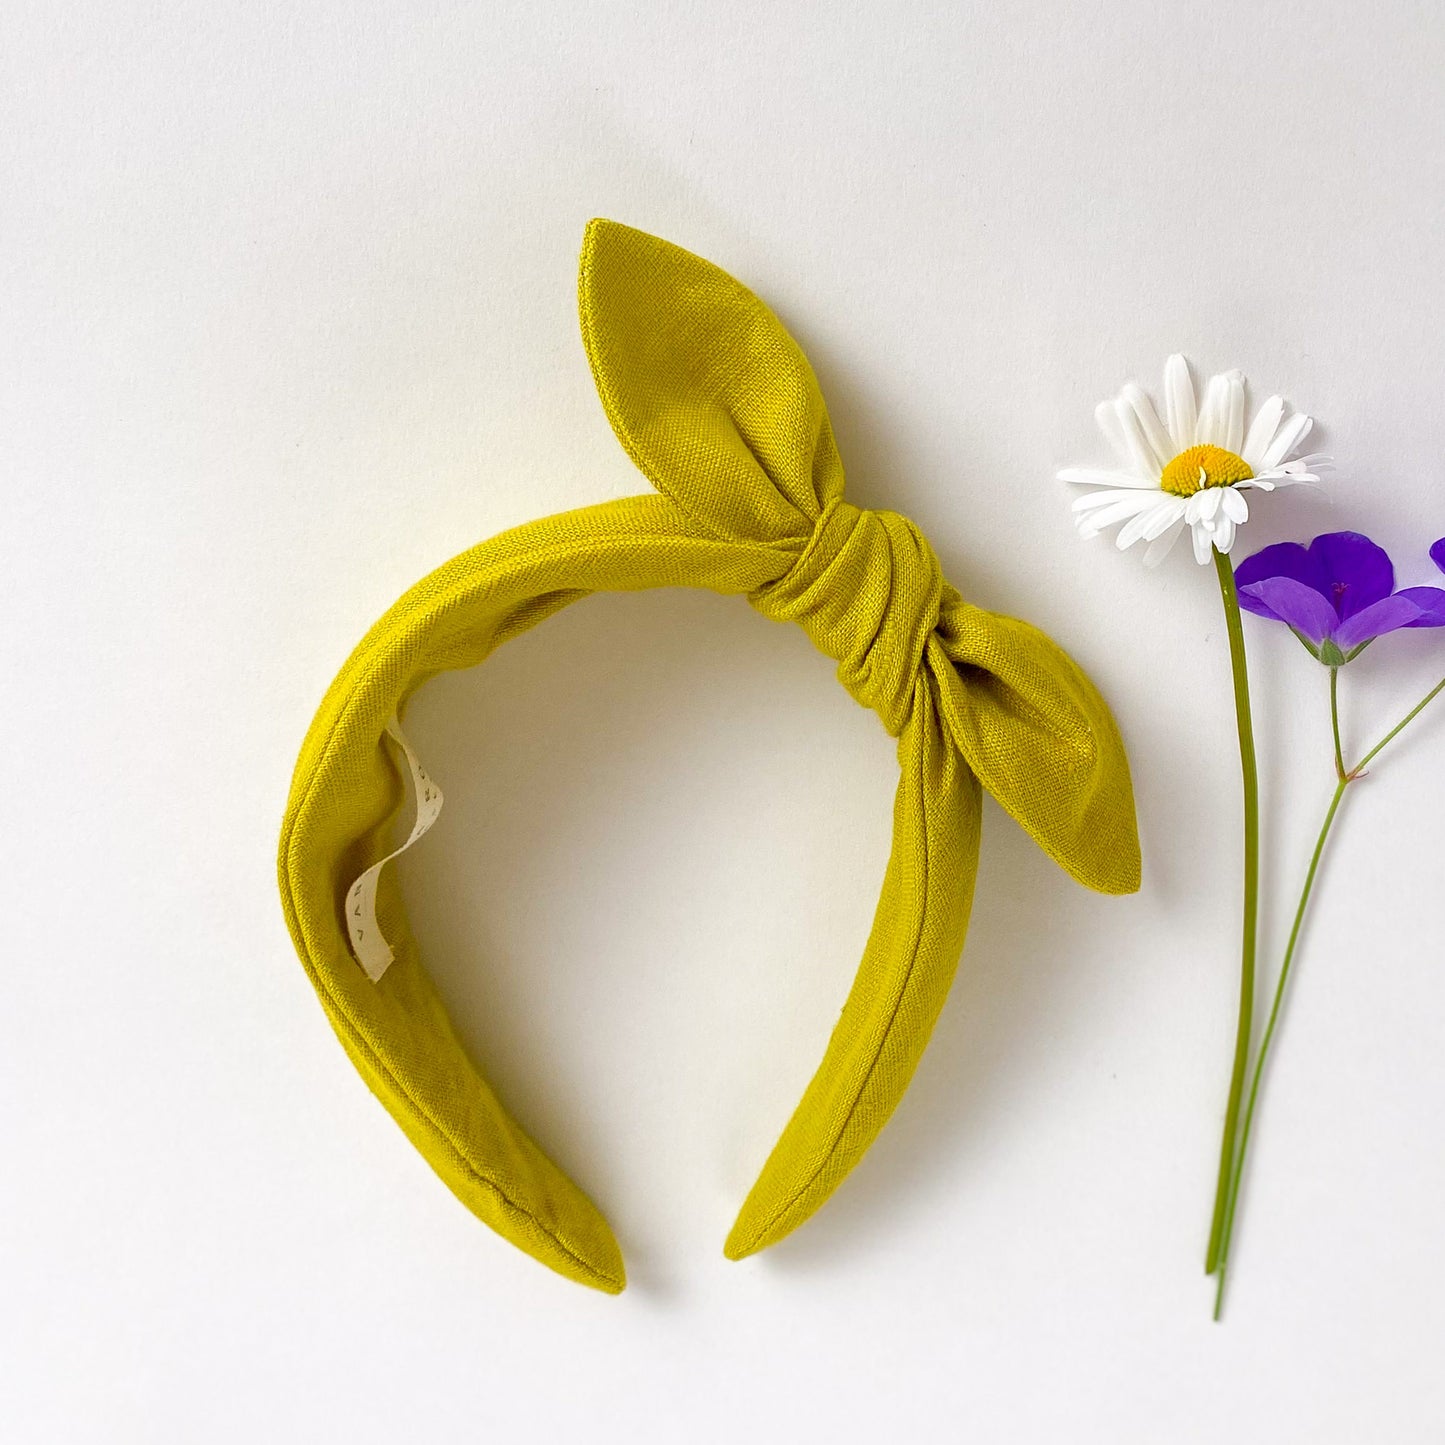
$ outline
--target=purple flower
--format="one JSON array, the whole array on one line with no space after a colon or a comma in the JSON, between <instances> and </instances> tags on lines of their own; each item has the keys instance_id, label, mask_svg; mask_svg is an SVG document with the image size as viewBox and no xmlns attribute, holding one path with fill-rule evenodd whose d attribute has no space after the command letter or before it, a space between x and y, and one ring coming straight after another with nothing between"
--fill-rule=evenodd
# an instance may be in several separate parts
<instances>
[{"instance_id":1,"label":"purple flower","mask_svg":"<svg viewBox=\"0 0 1445 1445\"><path fill-rule=\"evenodd\" d=\"M1317 658L1331 667L1343 664L1379 636L1403 628L1445 626L1445 591L1432 587L1413 587L1394 591L1394 568L1386 552L1367 537L1352 531L1317 536L1307 547L1296 543L1273 544L1243 561L1234 573L1241 607L1260 616L1286 623ZM1444 537L1431 548L1431 557L1445 571L1445 541Z\"/></svg>"}]
</instances>

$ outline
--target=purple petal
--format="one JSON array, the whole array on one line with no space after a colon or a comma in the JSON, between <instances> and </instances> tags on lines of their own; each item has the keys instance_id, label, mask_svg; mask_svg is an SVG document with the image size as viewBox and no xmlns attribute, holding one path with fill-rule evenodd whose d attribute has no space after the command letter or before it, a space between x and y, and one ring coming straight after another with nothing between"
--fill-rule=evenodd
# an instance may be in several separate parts
<instances>
[{"instance_id":1,"label":"purple petal","mask_svg":"<svg viewBox=\"0 0 1445 1445\"><path fill-rule=\"evenodd\" d=\"M1429 554L1435 563L1441 570L1445 572L1445 538L1441 538L1432 545Z\"/></svg>"},{"instance_id":2,"label":"purple petal","mask_svg":"<svg viewBox=\"0 0 1445 1445\"><path fill-rule=\"evenodd\" d=\"M1405 625L1415 628L1424 628L1445 626L1445 591L1431 587L1414 587L1401 590L1397 595L1408 598L1422 608L1422 616Z\"/></svg>"},{"instance_id":3,"label":"purple petal","mask_svg":"<svg viewBox=\"0 0 1445 1445\"><path fill-rule=\"evenodd\" d=\"M1240 604L1245 610L1275 620L1283 620L1263 600L1248 589L1258 582L1275 577L1290 578L1313 589L1328 600L1330 596L1330 581L1319 561L1301 544L1288 542L1271 545L1245 559L1235 570L1236 585L1240 593Z\"/></svg>"},{"instance_id":4,"label":"purple petal","mask_svg":"<svg viewBox=\"0 0 1445 1445\"><path fill-rule=\"evenodd\" d=\"M1263 614L1284 622L1317 645L1333 633L1339 622L1331 604L1316 590L1293 578L1276 576L1264 578L1241 589L1241 604L1245 597L1251 597L1263 603L1268 610Z\"/></svg>"},{"instance_id":5,"label":"purple petal","mask_svg":"<svg viewBox=\"0 0 1445 1445\"><path fill-rule=\"evenodd\" d=\"M1415 601L1402 592L1374 602L1340 625L1335 634L1335 642L1344 651L1348 651L1362 643L1398 629L1414 625L1424 614L1424 609Z\"/></svg>"},{"instance_id":6,"label":"purple petal","mask_svg":"<svg viewBox=\"0 0 1445 1445\"><path fill-rule=\"evenodd\" d=\"M1371 605L1388 597L1394 589L1394 568L1383 548L1361 534L1350 531L1319 535L1310 545L1310 552L1318 561L1328 580L1327 594L1341 618L1347 620Z\"/></svg>"}]
</instances>

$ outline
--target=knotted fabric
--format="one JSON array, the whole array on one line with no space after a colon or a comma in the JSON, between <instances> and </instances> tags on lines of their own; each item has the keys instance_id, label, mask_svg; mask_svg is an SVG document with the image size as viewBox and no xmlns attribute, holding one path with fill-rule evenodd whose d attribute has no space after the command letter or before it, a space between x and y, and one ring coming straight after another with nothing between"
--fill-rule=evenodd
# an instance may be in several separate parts
<instances>
[{"instance_id":1,"label":"knotted fabric","mask_svg":"<svg viewBox=\"0 0 1445 1445\"><path fill-rule=\"evenodd\" d=\"M838 666L839 681L895 736L900 767L892 851L863 961L821 1063L741 1209L724 1249L738 1259L781 1239L820 1207L877 1136L908 1084L949 987L964 940L977 865L983 788L1080 883L1113 894L1138 888L1139 856L1127 759L1105 702L1071 659L1033 626L971 606L942 577L934 552L913 523L893 512L861 510L843 498L843 472L824 403L806 358L767 306L718 268L664 241L607 221L593 221L585 237L578 290L583 335L600 398L620 442L657 490L525 524L464 552L405 594L365 636L327 692L301 751L282 828L278 875L288 927L329 1019L358 1070L424 1156L467 1207L513 1243L568 1277L613 1293L625 1286L624 1264L612 1231L590 1200L518 1127L461 1045L417 952L392 868L379 870L374 908L394 961L374 982L353 956L345 913L350 884L384 857L406 783L385 735L412 693L437 672L479 664L504 642L592 592L685 585L744 595L764 617L797 623Z\"/></svg>"},{"instance_id":2,"label":"knotted fabric","mask_svg":"<svg viewBox=\"0 0 1445 1445\"><path fill-rule=\"evenodd\" d=\"M899 736L910 714L926 644L939 620L944 587L936 556L916 526L898 513L865 511L838 497L824 507L800 556L780 579L756 591L750 599L758 611L775 620L798 622L821 652L839 662L838 678L859 703L877 713L891 735Z\"/></svg>"}]
</instances>

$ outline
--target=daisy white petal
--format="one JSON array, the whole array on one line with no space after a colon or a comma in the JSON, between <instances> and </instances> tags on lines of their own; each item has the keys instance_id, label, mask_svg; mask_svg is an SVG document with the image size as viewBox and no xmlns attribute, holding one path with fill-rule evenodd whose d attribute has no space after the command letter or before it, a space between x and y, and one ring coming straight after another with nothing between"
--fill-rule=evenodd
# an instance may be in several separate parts
<instances>
[{"instance_id":1,"label":"daisy white petal","mask_svg":"<svg viewBox=\"0 0 1445 1445\"><path fill-rule=\"evenodd\" d=\"M1141 505L1149 505L1157 494L1150 489L1127 488L1093 492L1078 498L1072 503L1071 510L1077 514L1113 505L1132 498L1141 499Z\"/></svg>"},{"instance_id":2,"label":"daisy white petal","mask_svg":"<svg viewBox=\"0 0 1445 1445\"><path fill-rule=\"evenodd\" d=\"M1317 486L1322 479L1316 474L1302 469L1288 470L1278 468L1240 485L1245 486L1253 486L1268 490L1293 486Z\"/></svg>"},{"instance_id":3,"label":"daisy white petal","mask_svg":"<svg viewBox=\"0 0 1445 1445\"><path fill-rule=\"evenodd\" d=\"M1206 487L1195 493L1186 500L1184 512L1185 519L1191 526L1202 527L1207 530L1211 528L1222 504L1222 495L1226 488Z\"/></svg>"},{"instance_id":4,"label":"daisy white petal","mask_svg":"<svg viewBox=\"0 0 1445 1445\"><path fill-rule=\"evenodd\" d=\"M1141 510L1147 509L1150 505L1149 499L1138 494L1133 494L1113 505L1079 517L1076 523L1081 535L1093 536L1116 523L1133 517Z\"/></svg>"},{"instance_id":5,"label":"daisy white petal","mask_svg":"<svg viewBox=\"0 0 1445 1445\"><path fill-rule=\"evenodd\" d=\"M1222 515L1219 520L1213 534L1213 540L1216 550L1227 555L1231 550L1235 539L1236 529L1236 523L1227 515Z\"/></svg>"},{"instance_id":6,"label":"daisy white petal","mask_svg":"<svg viewBox=\"0 0 1445 1445\"><path fill-rule=\"evenodd\" d=\"M1243 374L1236 370L1226 374L1225 440L1221 443L1225 449L1238 455L1242 449L1245 433L1244 421L1245 413L1245 391Z\"/></svg>"},{"instance_id":7,"label":"daisy white petal","mask_svg":"<svg viewBox=\"0 0 1445 1445\"><path fill-rule=\"evenodd\" d=\"M1115 536L1115 545L1118 550L1125 551L1142 537L1144 522L1149 514L1147 511L1135 515L1121 526Z\"/></svg>"},{"instance_id":8,"label":"daisy white petal","mask_svg":"<svg viewBox=\"0 0 1445 1445\"><path fill-rule=\"evenodd\" d=\"M1056 473L1059 480L1080 485L1120 488L1152 488L1157 485L1156 481L1139 477L1136 473L1084 468L1065 468Z\"/></svg>"},{"instance_id":9,"label":"daisy white petal","mask_svg":"<svg viewBox=\"0 0 1445 1445\"><path fill-rule=\"evenodd\" d=\"M1266 450L1262 459L1265 471L1273 470L1286 460L1312 428L1312 418L1302 413L1295 413L1282 426Z\"/></svg>"},{"instance_id":10,"label":"daisy white petal","mask_svg":"<svg viewBox=\"0 0 1445 1445\"><path fill-rule=\"evenodd\" d=\"M1184 503L1182 499L1166 495L1161 502L1146 517L1142 535L1145 540L1152 542L1177 524L1183 525Z\"/></svg>"},{"instance_id":11,"label":"daisy white petal","mask_svg":"<svg viewBox=\"0 0 1445 1445\"><path fill-rule=\"evenodd\" d=\"M1183 530L1185 525L1181 517L1166 531L1153 541L1146 551L1144 558L1145 565L1152 568L1162 563L1172 550Z\"/></svg>"},{"instance_id":12,"label":"daisy white petal","mask_svg":"<svg viewBox=\"0 0 1445 1445\"><path fill-rule=\"evenodd\" d=\"M1249 514L1248 503L1237 489L1232 487L1221 489L1221 508L1225 516L1236 525L1241 525L1247 522Z\"/></svg>"},{"instance_id":13,"label":"daisy white petal","mask_svg":"<svg viewBox=\"0 0 1445 1445\"><path fill-rule=\"evenodd\" d=\"M1175 519L1175 510L1172 506L1167 509L1158 503L1150 503L1148 507L1143 507L1121 526L1113 543L1121 553L1149 534L1149 526L1162 513L1166 517L1160 532Z\"/></svg>"},{"instance_id":14,"label":"daisy white petal","mask_svg":"<svg viewBox=\"0 0 1445 1445\"><path fill-rule=\"evenodd\" d=\"M1179 500L1168 496L1163 502L1156 503L1138 513L1121 527L1115 538L1115 543L1119 550L1125 550L1139 540L1153 540L1177 520L1181 511L1180 507L1172 504Z\"/></svg>"},{"instance_id":15,"label":"daisy white petal","mask_svg":"<svg viewBox=\"0 0 1445 1445\"><path fill-rule=\"evenodd\" d=\"M1224 446L1228 422L1228 405L1229 383L1227 375L1219 374L1211 377L1207 387L1197 426L1197 437L1200 444Z\"/></svg>"},{"instance_id":16,"label":"daisy white petal","mask_svg":"<svg viewBox=\"0 0 1445 1445\"><path fill-rule=\"evenodd\" d=\"M1191 527L1191 536L1194 554L1196 561L1199 565L1206 565L1210 560L1213 544L1209 533L1201 526Z\"/></svg>"},{"instance_id":17,"label":"daisy white petal","mask_svg":"<svg viewBox=\"0 0 1445 1445\"><path fill-rule=\"evenodd\" d=\"M1148 447L1152 460L1156 463L1154 475L1160 474L1178 449L1174 447L1171 438L1160 422L1152 401L1137 385L1130 383L1123 388L1122 399L1132 410Z\"/></svg>"},{"instance_id":18,"label":"daisy white petal","mask_svg":"<svg viewBox=\"0 0 1445 1445\"><path fill-rule=\"evenodd\" d=\"M1240 454L1253 471L1257 472L1264 469L1264 455L1278 428L1283 412L1283 399L1276 394L1263 403L1251 424Z\"/></svg>"},{"instance_id":19,"label":"daisy white petal","mask_svg":"<svg viewBox=\"0 0 1445 1445\"><path fill-rule=\"evenodd\" d=\"M1290 460L1260 474L1261 483L1267 483L1281 487L1293 485L1314 485L1319 483L1323 475L1333 469L1331 459L1323 456L1315 455Z\"/></svg>"},{"instance_id":20,"label":"daisy white petal","mask_svg":"<svg viewBox=\"0 0 1445 1445\"><path fill-rule=\"evenodd\" d=\"M1163 467L1163 462L1156 462L1153 449L1149 444L1132 406L1122 397L1115 402L1116 414L1131 454L1135 470L1143 477L1147 477L1157 484Z\"/></svg>"},{"instance_id":21,"label":"daisy white petal","mask_svg":"<svg viewBox=\"0 0 1445 1445\"><path fill-rule=\"evenodd\" d=\"M1166 415L1176 454L1195 444L1197 439L1197 410L1195 392L1187 361L1180 353L1168 357L1165 368Z\"/></svg>"},{"instance_id":22,"label":"daisy white petal","mask_svg":"<svg viewBox=\"0 0 1445 1445\"><path fill-rule=\"evenodd\" d=\"M1100 403L1095 411L1096 423L1117 456L1124 466L1133 470L1135 465L1134 457L1118 417L1115 403L1112 399Z\"/></svg>"}]
</instances>

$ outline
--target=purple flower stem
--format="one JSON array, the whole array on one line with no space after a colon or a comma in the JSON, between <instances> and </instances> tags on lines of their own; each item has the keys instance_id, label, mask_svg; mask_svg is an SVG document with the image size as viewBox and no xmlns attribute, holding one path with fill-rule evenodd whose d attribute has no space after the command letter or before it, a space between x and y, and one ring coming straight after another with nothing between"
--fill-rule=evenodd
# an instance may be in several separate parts
<instances>
[{"instance_id":1,"label":"purple flower stem","mask_svg":"<svg viewBox=\"0 0 1445 1445\"><path fill-rule=\"evenodd\" d=\"M1367 753L1354 771L1353 776L1358 777L1374 758L1428 706L1445 688L1445 677L1373 748Z\"/></svg>"},{"instance_id":2,"label":"purple flower stem","mask_svg":"<svg viewBox=\"0 0 1445 1445\"><path fill-rule=\"evenodd\" d=\"M1344 768L1340 740L1338 698L1338 669L1332 668L1330 695L1337 778L1336 787L1318 835L1297 906L1264 1034L1254 1069L1240 1135L1238 1157L1232 1172L1215 1270L1217 1280L1213 1319L1221 1319L1231 1240L1241 1182L1264 1070L1276 1029L1298 943L1323 854L1348 786L1362 776L1368 764L1445 689L1444 678L1393 728L1376 744L1353 770Z\"/></svg>"},{"instance_id":3,"label":"purple flower stem","mask_svg":"<svg viewBox=\"0 0 1445 1445\"><path fill-rule=\"evenodd\" d=\"M1339 720L1338 693L1339 667L1333 665L1330 669L1330 698L1335 767L1337 780L1342 783L1348 779L1344 762Z\"/></svg>"},{"instance_id":4,"label":"purple flower stem","mask_svg":"<svg viewBox=\"0 0 1445 1445\"><path fill-rule=\"evenodd\" d=\"M1221 1318L1231 1240L1237 1202L1264 1067L1274 1035L1298 940L1324 849L1351 778L1342 775L1338 780L1314 849L1296 911L1271 1009L1253 1074L1240 1137L1238 1160L1230 1184L1216 1271L1217 1280L1213 1317L1217 1321Z\"/></svg>"},{"instance_id":5,"label":"purple flower stem","mask_svg":"<svg viewBox=\"0 0 1445 1445\"><path fill-rule=\"evenodd\" d=\"M1235 1145L1253 1028L1258 902L1259 848L1259 801L1257 768L1242 623L1234 575L1228 556L1215 550L1214 557L1229 638L1243 789L1243 897L1240 991L1236 1043L1220 1151L1220 1160L1206 1261L1206 1276L1221 1268L1229 1193L1235 1173Z\"/></svg>"}]
</instances>

